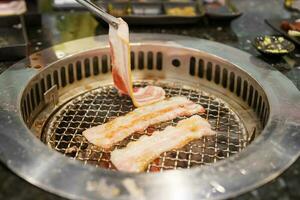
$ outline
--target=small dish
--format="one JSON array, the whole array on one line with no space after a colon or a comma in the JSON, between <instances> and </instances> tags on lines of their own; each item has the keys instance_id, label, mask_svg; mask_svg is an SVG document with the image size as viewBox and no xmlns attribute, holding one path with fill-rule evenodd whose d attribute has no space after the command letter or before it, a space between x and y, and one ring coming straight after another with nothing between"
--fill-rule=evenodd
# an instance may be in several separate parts
<instances>
[{"instance_id":1,"label":"small dish","mask_svg":"<svg viewBox=\"0 0 300 200\"><path fill-rule=\"evenodd\" d=\"M119 3L111 2L113 3L108 3L108 13L116 17L121 17L125 16L130 15L132 14L132 10L131 5L130 3L122 2L124 3Z\"/></svg>"},{"instance_id":2,"label":"small dish","mask_svg":"<svg viewBox=\"0 0 300 200\"><path fill-rule=\"evenodd\" d=\"M291 11L295 11L300 12L300 3L299 1L291 0L285 0L284 3L285 8L286 8Z\"/></svg>"},{"instance_id":3,"label":"small dish","mask_svg":"<svg viewBox=\"0 0 300 200\"><path fill-rule=\"evenodd\" d=\"M151 3L132 3L132 5L133 15L148 16L162 15L163 13L162 5L159 3L153 3L149 2Z\"/></svg>"},{"instance_id":4,"label":"small dish","mask_svg":"<svg viewBox=\"0 0 300 200\"><path fill-rule=\"evenodd\" d=\"M271 36L267 35L265 36L259 36L254 39L253 44L258 51L264 54L271 55L284 55L290 53L295 49L295 45L294 44L283 37L281 36Z\"/></svg>"},{"instance_id":5,"label":"small dish","mask_svg":"<svg viewBox=\"0 0 300 200\"><path fill-rule=\"evenodd\" d=\"M164 5L165 11L167 16L178 16L191 17L195 17L198 15L197 4L195 3L174 3L170 4L165 3Z\"/></svg>"},{"instance_id":6,"label":"small dish","mask_svg":"<svg viewBox=\"0 0 300 200\"><path fill-rule=\"evenodd\" d=\"M289 31L284 30L281 28L282 24L283 21L292 22L296 21L292 19L268 19L264 21L272 28L279 33L283 35L287 38L295 43L295 44L300 45L300 38L298 37L294 37L289 35L288 32Z\"/></svg>"},{"instance_id":7,"label":"small dish","mask_svg":"<svg viewBox=\"0 0 300 200\"><path fill-rule=\"evenodd\" d=\"M28 54L28 39L26 29L24 15L19 15L21 16L10 16L0 17L0 34L1 32L0 39L0 61L12 61L20 59L26 57Z\"/></svg>"},{"instance_id":8,"label":"small dish","mask_svg":"<svg viewBox=\"0 0 300 200\"><path fill-rule=\"evenodd\" d=\"M210 1L206 2L204 2L204 6L206 11L206 14L209 18L216 19L231 20L240 17L242 14L243 13L239 11L231 1L227 0L223 2L225 3L220 3L220 1L216 0L211 2Z\"/></svg>"}]
</instances>

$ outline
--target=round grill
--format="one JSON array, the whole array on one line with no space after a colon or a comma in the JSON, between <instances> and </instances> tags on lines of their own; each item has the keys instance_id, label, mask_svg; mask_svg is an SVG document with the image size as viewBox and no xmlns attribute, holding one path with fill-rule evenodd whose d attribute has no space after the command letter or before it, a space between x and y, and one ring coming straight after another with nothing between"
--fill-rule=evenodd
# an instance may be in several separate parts
<instances>
[{"instance_id":1,"label":"round grill","mask_svg":"<svg viewBox=\"0 0 300 200\"><path fill-rule=\"evenodd\" d=\"M46 129L44 134L45 142L52 148L68 156L99 167L113 169L115 168L110 161L110 151L101 149L96 146L89 143L81 134L85 129L105 123L112 119L125 114L134 109L132 102L128 97L123 96L119 96L117 90L111 85L107 85L83 94L73 99L57 111L49 122L49 128ZM205 137L202 139L194 141L182 148L177 150L172 150L164 153L158 158L148 165L147 172L152 171L161 171L170 169L187 168L212 163L230 156L239 152L246 147L248 139L248 135L244 126L237 115L229 107L224 101L211 95L196 89L175 85L171 83L159 83L158 85L164 88L168 97L177 96L184 96L206 108L206 112L200 116L208 120L217 134L213 137ZM176 125L179 120L184 119L184 117L180 117L171 121L155 125L140 133L135 133L121 142L115 145L112 149L117 148L123 148L131 141L135 141L143 134L149 134L156 130L161 130L170 125ZM148 83L144 82L136 85L143 86Z\"/></svg>"},{"instance_id":2,"label":"round grill","mask_svg":"<svg viewBox=\"0 0 300 200\"><path fill-rule=\"evenodd\" d=\"M164 171L160 173L127 173L116 171L110 161L110 153L88 143L82 135L83 130L109 121L134 109L128 97L118 95L112 84L111 67L107 37L103 36L88 38L56 46L37 53L11 67L0 76L0 159L8 165L14 172L35 185L62 196L73 199L172 199L179 197L190 199L225 199L233 197L269 181L278 175L296 159L300 152L299 115L296 111L300 109L297 101L300 97L299 92L283 75L252 56L234 48L209 41L173 35L137 34L132 36L131 61L133 79L136 86L153 85L163 86L169 97L180 95L202 105L207 111L200 116L207 119L216 132L216 136L206 137L188 144L183 148L166 152L152 162L145 171ZM144 133L135 133L112 148L124 148L130 141L137 140L141 134L147 134L178 122L181 118L150 127ZM191 168L187 170L168 170L178 168ZM74 162L75 158L84 162ZM35 139L33 134L42 141ZM28 69L29 62L32 67ZM102 170L108 168L114 170Z\"/></svg>"}]
</instances>

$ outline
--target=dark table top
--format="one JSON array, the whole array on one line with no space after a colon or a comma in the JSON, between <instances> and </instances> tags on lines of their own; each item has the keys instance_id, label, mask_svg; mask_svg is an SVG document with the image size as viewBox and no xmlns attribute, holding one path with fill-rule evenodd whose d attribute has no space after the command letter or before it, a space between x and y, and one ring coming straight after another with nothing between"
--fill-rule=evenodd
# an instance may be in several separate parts
<instances>
[{"instance_id":1,"label":"dark table top","mask_svg":"<svg viewBox=\"0 0 300 200\"><path fill-rule=\"evenodd\" d=\"M255 0L233 0L236 5L244 14L239 18L230 23L203 19L200 23L192 25L160 26L130 26L131 32L140 33L144 32L151 33L165 33L185 35L216 41L230 45L248 52L264 60L285 75L300 89L300 53L299 48L291 55L276 59L263 57L252 46L251 42L257 35L272 34L277 34L269 26L265 24L264 20L271 18L284 18L297 17L297 13L292 13L284 9L283 4L283 0L271 0L267 1ZM32 53L55 44L80 38L102 34L107 34L108 30L88 13L84 12L66 13L52 12L54 13L42 14L42 26L28 26L27 29L30 42L30 52ZM292 166L281 175L269 183L257 189L233 199L243 200L254 199L254 200L269 199L280 199L284 200L295 199L300 199L300 158ZM46 192L28 183L14 174L4 164L0 164L0 199L39 199L60 200L61 198ZM14 62L0 62L0 74L9 67Z\"/></svg>"}]
</instances>

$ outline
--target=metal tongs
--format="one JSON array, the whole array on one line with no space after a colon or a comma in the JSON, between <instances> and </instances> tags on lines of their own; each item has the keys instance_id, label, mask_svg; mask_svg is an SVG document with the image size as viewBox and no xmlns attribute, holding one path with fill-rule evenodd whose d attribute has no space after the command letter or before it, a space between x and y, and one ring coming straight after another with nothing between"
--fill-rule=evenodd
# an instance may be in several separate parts
<instances>
[{"instance_id":1,"label":"metal tongs","mask_svg":"<svg viewBox=\"0 0 300 200\"><path fill-rule=\"evenodd\" d=\"M118 19L115 17L109 14L101 7L100 7L88 0L75 0L79 3L88 9L95 14L100 17L106 22L112 26L116 29L118 29L119 23Z\"/></svg>"}]
</instances>

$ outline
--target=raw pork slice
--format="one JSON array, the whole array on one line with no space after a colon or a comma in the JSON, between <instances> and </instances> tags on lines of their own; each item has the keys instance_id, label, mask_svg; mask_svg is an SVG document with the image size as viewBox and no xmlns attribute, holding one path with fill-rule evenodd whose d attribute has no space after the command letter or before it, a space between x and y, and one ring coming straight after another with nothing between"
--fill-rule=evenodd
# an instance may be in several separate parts
<instances>
[{"instance_id":1,"label":"raw pork slice","mask_svg":"<svg viewBox=\"0 0 300 200\"><path fill-rule=\"evenodd\" d=\"M109 32L109 40L111 49L112 65L112 72L114 84L115 86L121 94L129 95L131 98L135 106L138 107L154 103L163 100L165 97L165 91L161 87L153 86L147 86L144 88L133 88L131 72L129 36L129 29L127 23L120 18L118 18L119 22L118 29L116 29L110 25Z\"/></svg>"}]
</instances>

